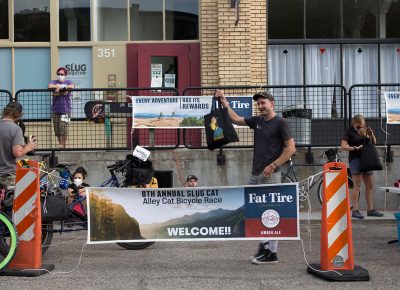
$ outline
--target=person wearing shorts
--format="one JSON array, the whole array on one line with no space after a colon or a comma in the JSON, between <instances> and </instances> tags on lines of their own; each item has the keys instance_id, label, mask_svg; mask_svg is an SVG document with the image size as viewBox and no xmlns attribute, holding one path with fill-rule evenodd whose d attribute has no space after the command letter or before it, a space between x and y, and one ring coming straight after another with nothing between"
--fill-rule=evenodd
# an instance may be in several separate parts
<instances>
[{"instance_id":1,"label":"person wearing shorts","mask_svg":"<svg viewBox=\"0 0 400 290\"><path fill-rule=\"evenodd\" d=\"M346 132L341 141L341 149L349 152L349 166L353 182L353 189L351 195L351 199L353 207L352 210L352 218L363 219L364 217L359 210L359 196L361 188L361 183L364 182L365 188L365 195L368 209L367 210L367 216L383 217L382 213L374 209L373 198L373 190L374 186L373 171L361 172L360 168L361 154L361 149L366 142L371 142L372 144L376 144L376 138L373 131L370 127L366 127L365 118L361 115L357 115L353 117L351 127Z\"/></svg>"},{"instance_id":2,"label":"person wearing shorts","mask_svg":"<svg viewBox=\"0 0 400 290\"><path fill-rule=\"evenodd\" d=\"M72 100L71 98L72 94L70 90L75 88L74 84L69 80L65 79L68 73L67 68L61 67L57 69L57 79L51 81L47 88L54 90L52 97L52 118L54 130L58 143L59 148L65 148L68 136L68 132L71 114L72 106Z\"/></svg>"}]
</instances>

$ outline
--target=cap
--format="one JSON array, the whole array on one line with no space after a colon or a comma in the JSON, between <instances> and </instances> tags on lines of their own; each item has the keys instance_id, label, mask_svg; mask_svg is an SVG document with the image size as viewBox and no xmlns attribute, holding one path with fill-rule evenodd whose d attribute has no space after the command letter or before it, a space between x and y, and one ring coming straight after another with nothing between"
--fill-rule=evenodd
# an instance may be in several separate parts
<instances>
[{"instance_id":1,"label":"cap","mask_svg":"<svg viewBox=\"0 0 400 290\"><path fill-rule=\"evenodd\" d=\"M56 72L57 72L57 75L61 69L62 70L66 76L68 74L68 70L66 68L62 67L61 67L59 68L58 68Z\"/></svg>"},{"instance_id":2,"label":"cap","mask_svg":"<svg viewBox=\"0 0 400 290\"><path fill-rule=\"evenodd\" d=\"M264 98L268 99L273 102L275 101L274 98L269 92L265 91L263 92L259 92L255 94L254 93L253 100L256 101L260 98Z\"/></svg>"},{"instance_id":3,"label":"cap","mask_svg":"<svg viewBox=\"0 0 400 290\"><path fill-rule=\"evenodd\" d=\"M6 107L8 108L12 108L16 110L17 112L22 113L23 108L21 104L19 102L13 101L11 102L9 102Z\"/></svg>"},{"instance_id":4,"label":"cap","mask_svg":"<svg viewBox=\"0 0 400 290\"><path fill-rule=\"evenodd\" d=\"M194 180L198 181L198 178L194 175L188 175L186 181L187 179L187 182L192 179L196 179Z\"/></svg>"}]
</instances>

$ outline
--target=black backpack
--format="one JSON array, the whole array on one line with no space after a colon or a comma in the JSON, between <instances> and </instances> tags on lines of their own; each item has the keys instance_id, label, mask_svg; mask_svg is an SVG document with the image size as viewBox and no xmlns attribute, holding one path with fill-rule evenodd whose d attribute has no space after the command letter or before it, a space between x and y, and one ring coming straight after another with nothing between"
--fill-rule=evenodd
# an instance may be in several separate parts
<instances>
[{"instance_id":1,"label":"black backpack","mask_svg":"<svg viewBox=\"0 0 400 290\"><path fill-rule=\"evenodd\" d=\"M143 161L140 159L130 154L131 155L127 155L126 159L128 163L126 167L125 179L124 186L141 185L150 183L154 170L152 164L150 160Z\"/></svg>"}]
</instances>

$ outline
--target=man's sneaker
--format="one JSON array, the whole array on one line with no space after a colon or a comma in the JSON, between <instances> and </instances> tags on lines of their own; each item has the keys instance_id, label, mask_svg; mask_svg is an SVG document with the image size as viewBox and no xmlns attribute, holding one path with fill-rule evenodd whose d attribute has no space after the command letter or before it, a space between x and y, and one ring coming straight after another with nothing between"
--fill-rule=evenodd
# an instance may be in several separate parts
<instances>
[{"instance_id":1,"label":"man's sneaker","mask_svg":"<svg viewBox=\"0 0 400 290\"><path fill-rule=\"evenodd\" d=\"M382 217L384 214L374 209L370 210L367 210L367 216Z\"/></svg>"},{"instance_id":2,"label":"man's sneaker","mask_svg":"<svg viewBox=\"0 0 400 290\"><path fill-rule=\"evenodd\" d=\"M353 210L352 213L352 217L355 218L359 219L363 219L365 217L357 210Z\"/></svg>"},{"instance_id":3,"label":"man's sneaker","mask_svg":"<svg viewBox=\"0 0 400 290\"><path fill-rule=\"evenodd\" d=\"M250 261L254 264L262 264L273 263L277 263L278 261L277 254L272 252L269 249L265 251L264 255L261 256L256 258L254 258Z\"/></svg>"},{"instance_id":4,"label":"man's sneaker","mask_svg":"<svg viewBox=\"0 0 400 290\"><path fill-rule=\"evenodd\" d=\"M260 243L259 246L257 253L253 256L250 257L250 261L251 260L255 258L257 258L265 254L266 252L269 248L269 242L267 241L268 242Z\"/></svg>"}]
</instances>

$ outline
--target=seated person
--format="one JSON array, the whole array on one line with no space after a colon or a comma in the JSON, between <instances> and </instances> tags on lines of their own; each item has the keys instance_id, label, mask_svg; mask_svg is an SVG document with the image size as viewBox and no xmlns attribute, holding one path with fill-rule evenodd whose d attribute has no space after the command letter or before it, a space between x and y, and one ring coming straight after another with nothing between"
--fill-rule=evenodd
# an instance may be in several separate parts
<instances>
[{"instance_id":1,"label":"seated person","mask_svg":"<svg viewBox=\"0 0 400 290\"><path fill-rule=\"evenodd\" d=\"M85 187L91 186L90 185L84 182L85 178L87 177L87 173L85 169L82 167L78 167L75 171L72 176L73 178L73 184L69 185L67 190L68 194L67 199L67 204L69 205L75 200L79 197L83 197L86 196L86 191ZM86 209L86 200L83 201L85 207Z\"/></svg>"},{"instance_id":2,"label":"seated person","mask_svg":"<svg viewBox=\"0 0 400 290\"><path fill-rule=\"evenodd\" d=\"M158 188L158 180L154 177L153 176L148 184L138 185L133 185L129 187L136 188Z\"/></svg>"}]
</instances>

